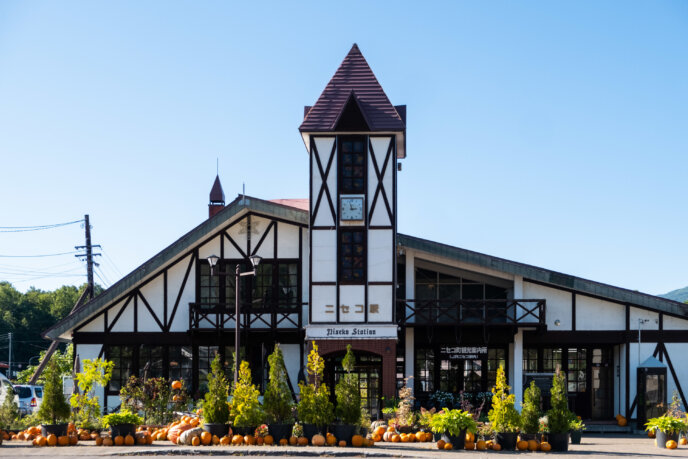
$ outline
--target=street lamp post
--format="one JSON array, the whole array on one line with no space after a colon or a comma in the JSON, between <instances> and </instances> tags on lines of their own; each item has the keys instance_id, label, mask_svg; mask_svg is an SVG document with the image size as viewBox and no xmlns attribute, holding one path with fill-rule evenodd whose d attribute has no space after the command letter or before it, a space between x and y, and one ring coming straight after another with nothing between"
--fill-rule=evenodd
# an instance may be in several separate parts
<instances>
[{"instance_id":1,"label":"street lamp post","mask_svg":"<svg viewBox=\"0 0 688 459\"><path fill-rule=\"evenodd\" d=\"M235 344L234 375L234 387L236 387L238 380L240 348L240 326L240 278L246 276L255 276L257 268L262 258L254 254L253 256L249 257L253 267L253 271L241 272L241 265L237 263L235 270ZM211 277L213 274L213 269L219 260L219 256L212 255L207 258L211 271ZM229 273L218 272L217 275L224 275Z\"/></svg>"}]
</instances>

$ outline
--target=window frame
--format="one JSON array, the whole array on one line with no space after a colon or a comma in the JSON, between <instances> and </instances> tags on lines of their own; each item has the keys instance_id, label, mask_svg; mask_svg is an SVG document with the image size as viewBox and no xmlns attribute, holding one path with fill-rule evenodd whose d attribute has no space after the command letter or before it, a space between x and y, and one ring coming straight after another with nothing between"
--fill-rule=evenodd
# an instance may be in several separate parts
<instances>
[{"instance_id":1,"label":"window frame","mask_svg":"<svg viewBox=\"0 0 688 459\"><path fill-rule=\"evenodd\" d=\"M361 227L350 227L341 227L338 232L337 239L337 278L340 285L365 285L367 282L367 259L367 232L365 228ZM344 276L344 270L349 268L343 268L343 263L344 259L343 252L345 244L342 239L343 235L349 233L360 233L362 241L359 245L362 245L362 253L360 256L362 263L362 275L360 279L346 278ZM352 243L352 247L358 245L357 243Z\"/></svg>"}]
</instances>

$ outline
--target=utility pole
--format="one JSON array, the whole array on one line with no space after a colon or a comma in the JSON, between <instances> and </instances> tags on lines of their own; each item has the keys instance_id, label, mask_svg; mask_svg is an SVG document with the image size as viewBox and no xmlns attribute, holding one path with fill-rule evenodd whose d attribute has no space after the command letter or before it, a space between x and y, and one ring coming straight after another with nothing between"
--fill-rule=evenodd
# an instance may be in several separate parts
<instances>
[{"instance_id":1,"label":"utility pole","mask_svg":"<svg viewBox=\"0 0 688 459\"><path fill-rule=\"evenodd\" d=\"M87 213L84 218L85 234L85 246L75 246L76 251L77 250L85 249L85 253L76 254L75 257L83 259L85 258L87 265L87 281L89 294L89 300L93 299L94 295L94 278L93 267L100 265L92 260L94 256L100 256L100 253L93 253L93 247L101 248L101 245L92 245L91 238L89 215Z\"/></svg>"}]
</instances>

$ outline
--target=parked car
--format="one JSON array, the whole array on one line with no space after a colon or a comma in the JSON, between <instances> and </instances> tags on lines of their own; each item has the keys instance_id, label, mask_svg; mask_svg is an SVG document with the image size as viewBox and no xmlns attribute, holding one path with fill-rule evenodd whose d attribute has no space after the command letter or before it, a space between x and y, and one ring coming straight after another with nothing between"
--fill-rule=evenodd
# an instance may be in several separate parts
<instances>
[{"instance_id":1,"label":"parked car","mask_svg":"<svg viewBox=\"0 0 688 459\"><path fill-rule=\"evenodd\" d=\"M5 401L4 400L7 392L7 388L12 386L11 382L6 378L4 374L0 373L0 404Z\"/></svg>"},{"instance_id":2,"label":"parked car","mask_svg":"<svg viewBox=\"0 0 688 459\"><path fill-rule=\"evenodd\" d=\"M15 385L14 389L17 396L20 413L24 415L32 414L37 412L43 397L43 386L31 385Z\"/></svg>"}]
</instances>

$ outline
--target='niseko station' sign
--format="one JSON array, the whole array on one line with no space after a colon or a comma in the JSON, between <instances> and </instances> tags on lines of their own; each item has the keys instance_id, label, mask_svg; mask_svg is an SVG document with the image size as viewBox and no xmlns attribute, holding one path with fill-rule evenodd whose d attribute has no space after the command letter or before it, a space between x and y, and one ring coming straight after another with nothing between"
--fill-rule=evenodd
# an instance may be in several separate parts
<instances>
[{"instance_id":1,"label":"'niseko station' sign","mask_svg":"<svg viewBox=\"0 0 688 459\"><path fill-rule=\"evenodd\" d=\"M443 346L440 350L441 356L450 360L478 360L487 356L487 346Z\"/></svg>"},{"instance_id":2,"label":"'niseko station' sign","mask_svg":"<svg viewBox=\"0 0 688 459\"><path fill-rule=\"evenodd\" d=\"M397 339L397 327L395 324L391 325L369 325L365 324L357 325L329 325L311 324L306 329L306 339L382 339Z\"/></svg>"}]
</instances>

